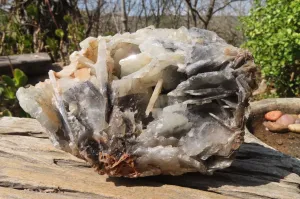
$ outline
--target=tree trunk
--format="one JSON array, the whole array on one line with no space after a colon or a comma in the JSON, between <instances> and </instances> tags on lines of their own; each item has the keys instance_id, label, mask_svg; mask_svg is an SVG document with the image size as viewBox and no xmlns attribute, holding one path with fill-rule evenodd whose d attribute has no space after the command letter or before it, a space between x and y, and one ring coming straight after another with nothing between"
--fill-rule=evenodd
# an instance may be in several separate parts
<instances>
[{"instance_id":1,"label":"tree trunk","mask_svg":"<svg viewBox=\"0 0 300 199\"><path fill-rule=\"evenodd\" d=\"M203 21L204 25L204 29L207 29L210 21L212 17L214 8L215 6L215 0L210 0L210 2L208 10L206 16L205 21Z\"/></svg>"},{"instance_id":2,"label":"tree trunk","mask_svg":"<svg viewBox=\"0 0 300 199\"><path fill-rule=\"evenodd\" d=\"M98 36L99 35L100 21L101 23L100 16L101 11L100 11L103 5L102 0L98 0L97 2L97 6L96 10L97 8L95 15L95 36Z\"/></svg>"},{"instance_id":3,"label":"tree trunk","mask_svg":"<svg viewBox=\"0 0 300 199\"><path fill-rule=\"evenodd\" d=\"M122 20L121 18L122 22L122 32L125 33L123 32L128 32L128 23L126 11L126 7L125 0L123 0L121 1L122 5Z\"/></svg>"},{"instance_id":4,"label":"tree trunk","mask_svg":"<svg viewBox=\"0 0 300 199\"><path fill-rule=\"evenodd\" d=\"M148 18L147 9L145 4L145 0L142 0L142 5L144 13L145 21L145 25L147 28L148 24Z\"/></svg>"},{"instance_id":5,"label":"tree trunk","mask_svg":"<svg viewBox=\"0 0 300 199\"><path fill-rule=\"evenodd\" d=\"M190 11L188 8L187 13L187 28L190 29Z\"/></svg>"},{"instance_id":6,"label":"tree trunk","mask_svg":"<svg viewBox=\"0 0 300 199\"><path fill-rule=\"evenodd\" d=\"M186 0L185 2L188 9L192 16L193 22L194 23L193 26L196 27L197 27L197 17L195 12L197 12L197 10L193 9L193 8L192 4L190 0Z\"/></svg>"}]
</instances>

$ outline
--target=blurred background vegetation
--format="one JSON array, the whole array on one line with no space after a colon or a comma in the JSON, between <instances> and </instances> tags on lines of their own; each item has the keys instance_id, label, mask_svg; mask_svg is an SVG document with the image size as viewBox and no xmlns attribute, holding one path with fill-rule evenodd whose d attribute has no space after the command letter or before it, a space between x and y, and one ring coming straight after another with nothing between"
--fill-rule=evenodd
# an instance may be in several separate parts
<instances>
[{"instance_id":1,"label":"blurred background vegetation","mask_svg":"<svg viewBox=\"0 0 300 199\"><path fill-rule=\"evenodd\" d=\"M60 62L67 64L70 53L79 49L79 42L89 36L108 35L125 32L133 32L138 29L152 25L158 28L198 27L214 31L232 45L249 49L253 54L259 67L258 79L263 80L262 91L257 93L257 99L269 97L283 97L300 96L300 13L300 0L14 0L0 0L0 56L6 56L16 54L40 52L48 52L53 62ZM13 92L25 83L19 84L15 73L21 74L12 70L12 77L0 77L0 112L10 106L17 103L15 97L7 98L7 90Z\"/></svg>"},{"instance_id":2,"label":"blurred background vegetation","mask_svg":"<svg viewBox=\"0 0 300 199\"><path fill-rule=\"evenodd\" d=\"M267 0L267 4L257 0L255 3L250 15L242 18L243 28L246 40L243 46L251 51L255 58L256 62L261 68L262 76L266 79L268 84L276 89L275 96L300 96L300 0Z\"/></svg>"}]
</instances>

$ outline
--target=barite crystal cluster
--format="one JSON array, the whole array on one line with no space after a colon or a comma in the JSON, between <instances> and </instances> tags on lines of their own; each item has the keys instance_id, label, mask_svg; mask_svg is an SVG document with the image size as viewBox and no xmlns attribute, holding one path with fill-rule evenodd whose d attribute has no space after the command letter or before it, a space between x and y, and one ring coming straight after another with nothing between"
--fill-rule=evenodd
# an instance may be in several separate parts
<instances>
[{"instance_id":1,"label":"barite crystal cluster","mask_svg":"<svg viewBox=\"0 0 300 199\"><path fill-rule=\"evenodd\" d=\"M178 175L188 172L198 172L209 174L216 170L230 166L234 153L243 141L243 133L246 110L251 93L255 86L254 76L255 66L252 56L247 51L231 46L213 32L195 28L189 30L183 27L178 29L157 29L150 27L134 32L96 38L90 37L80 43L81 50L70 54L70 65L66 66L59 72L49 71L49 79L34 86L19 89L17 94L21 107L44 126L55 146L89 162L99 174L107 174L111 176L137 177L164 174Z\"/></svg>"}]
</instances>

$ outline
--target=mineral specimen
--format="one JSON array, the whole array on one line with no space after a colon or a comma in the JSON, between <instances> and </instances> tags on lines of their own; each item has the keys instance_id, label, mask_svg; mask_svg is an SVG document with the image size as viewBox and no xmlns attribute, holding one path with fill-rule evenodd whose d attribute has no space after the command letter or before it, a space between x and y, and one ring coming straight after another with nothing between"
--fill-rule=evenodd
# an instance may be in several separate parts
<instances>
[{"instance_id":1,"label":"mineral specimen","mask_svg":"<svg viewBox=\"0 0 300 199\"><path fill-rule=\"evenodd\" d=\"M98 173L114 176L136 177L163 174L179 175L184 173L197 171L206 174L211 173L215 170L227 167L231 164L234 153L243 141L243 133L246 110L251 93L255 86L254 75L256 66L250 53L232 46L227 43L213 32L194 28L189 30L183 27L178 29L156 29L151 26L133 33L127 33L95 38L90 37L80 43L81 50L70 55L70 64L57 73L49 71L49 79L34 86L19 89L17 94L21 107L40 122L48 130L51 141L59 148L91 163Z\"/></svg>"}]
</instances>

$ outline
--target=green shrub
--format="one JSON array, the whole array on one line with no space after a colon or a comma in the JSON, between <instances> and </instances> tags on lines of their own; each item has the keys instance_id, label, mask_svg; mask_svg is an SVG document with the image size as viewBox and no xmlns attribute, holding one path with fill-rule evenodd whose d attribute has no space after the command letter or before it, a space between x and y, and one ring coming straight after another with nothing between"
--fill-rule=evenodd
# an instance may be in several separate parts
<instances>
[{"instance_id":1,"label":"green shrub","mask_svg":"<svg viewBox=\"0 0 300 199\"><path fill-rule=\"evenodd\" d=\"M254 7L251 11L250 15L241 19L245 35L247 38L247 42L242 46L249 49L253 54L257 63L261 66L262 75L267 80L269 84L275 87L278 95L281 96L300 96L300 0L268 0L264 5L257 0Z\"/></svg>"},{"instance_id":2,"label":"green shrub","mask_svg":"<svg viewBox=\"0 0 300 199\"><path fill-rule=\"evenodd\" d=\"M79 48L79 44L85 37L85 26L82 24L80 24L73 20L71 16L69 15L65 15L64 17L64 21L69 24L67 29L68 31L67 37L69 41L68 47L68 51L71 53L72 52L81 49Z\"/></svg>"},{"instance_id":3,"label":"green shrub","mask_svg":"<svg viewBox=\"0 0 300 199\"><path fill-rule=\"evenodd\" d=\"M27 117L28 115L23 111L19 105L16 95L16 91L19 90L17 89L26 85L28 80L27 76L19 69L15 69L13 72L13 78L10 77L6 75L2 75L0 81L0 116L16 116Z\"/></svg>"},{"instance_id":4,"label":"green shrub","mask_svg":"<svg viewBox=\"0 0 300 199\"><path fill-rule=\"evenodd\" d=\"M38 0L40 1L31 1L26 3L17 1L12 4L12 12L0 11L0 56L7 55L28 53L39 52L43 52L47 51L50 55L53 61L63 61L65 65L67 61L66 57L75 50L80 50L79 43L86 37L85 33L86 31L85 24L79 22L80 20L71 15L70 16L71 10L63 10L62 4L57 1L51 1L54 5L49 12L48 5L45 1ZM67 14L62 17L62 14Z\"/></svg>"}]
</instances>

